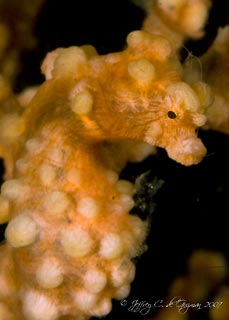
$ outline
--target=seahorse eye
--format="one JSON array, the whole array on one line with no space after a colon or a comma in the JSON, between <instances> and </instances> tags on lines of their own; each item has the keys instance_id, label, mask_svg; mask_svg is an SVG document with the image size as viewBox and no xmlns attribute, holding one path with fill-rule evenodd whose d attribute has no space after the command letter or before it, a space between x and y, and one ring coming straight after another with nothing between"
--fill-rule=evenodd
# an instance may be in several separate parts
<instances>
[{"instance_id":1,"label":"seahorse eye","mask_svg":"<svg viewBox=\"0 0 229 320\"><path fill-rule=\"evenodd\" d=\"M170 119L175 119L177 116L175 112L170 110L170 112L169 110L167 114Z\"/></svg>"}]
</instances>

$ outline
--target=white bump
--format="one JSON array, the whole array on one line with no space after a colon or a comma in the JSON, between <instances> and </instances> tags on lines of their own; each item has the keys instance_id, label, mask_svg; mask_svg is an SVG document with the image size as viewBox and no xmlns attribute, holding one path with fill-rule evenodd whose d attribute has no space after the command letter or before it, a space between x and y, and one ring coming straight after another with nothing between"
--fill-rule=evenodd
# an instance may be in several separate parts
<instances>
[{"instance_id":1,"label":"white bump","mask_svg":"<svg viewBox=\"0 0 229 320\"><path fill-rule=\"evenodd\" d=\"M87 114L92 110L93 104L93 97L91 93L88 90L84 89L84 90L78 93L72 98L71 102L71 106L70 106L73 112L77 114Z\"/></svg>"},{"instance_id":2,"label":"white bump","mask_svg":"<svg viewBox=\"0 0 229 320\"><path fill-rule=\"evenodd\" d=\"M146 44L151 45L152 47L152 42L154 38L152 35L147 32L141 30L137 30L129 33L127 37L127 43L129 47L131 47L135 48L141 46L141 47Z\"/></svg>"},{"instance_id":3,"label":"white bump","mask_svg":"<svg viewBox=\"0 0 229 320\"><path fill-rule=\"evenodd\" d=\"M1 195L0 196L0 223L4 223L8 221L9 217L9 202L6 198Z\"/></svg>"},{"instance_id":4,"label":"white bump","mask_svg":"<svg viewBox=\"0 0 229 320\"><path fill-rule=\"evenodd\" d=\"M63 50L62 48L59 48L53 51L48 53L42 63L41 68L42 74L44 74L47 81L48 80L52 78L55 61L59 55Z\"/></svg>"},{"instance_id":5,"label":"white bump","mask_svg":"<svg viewBox=\"0 0 229 320\"><path fill-rule=\"evenodd\" d=\"M0 133L0 137L1 137L6 140L13 140L17 138L23 133L25 129L25 125L24 121L20 116L15 113L11 114L10 114L3 116L0 120L0 129L1 127Z\"/></svg>"},{"instance_id":6,"label":"white bump","mask_svg":"<svg viewBox=\"0 0 229 320\"><path fill-rule=\"evenodd\" d=\"M179 82L170 85L167 90L167 94L172 98L172 100L181 105L184 109L193 112L197 112L200 107L200 102L195 92L189 85L184 82Z\"/></svg>"},{"instance_id":7,"label":"white bump","mask_svg":"<svg viewBox=\"0 0 229 320\"><path fill-rule=\"evenodd\" d=\"M110 233L103 237L101 241L100 252L99 250L100 255L104 257L106 259L114 259L118 257L122 254L123 248L121 239L119 235L114 233Z\"/></svg>"},{"instance_id":8,"label":"white bump","mask_svg":"<svg viewBox=\"0 0 229 320\"><path fill-rule=\"evenodd\" d=\"M105 316L111 312L112 308L112 304L110 299L109 298L105 298L98 302L96 306L96 307L93 308L91 312L91 315L98 317L102 317Z\"/></svg>"},{"instance_id":9,"label":"white bump","mask_svg":"<svg viewBox=\"0 0 229 320\"><path fill-rule=\"evenodd\" d=\"M48 186L53 185L57 177L57 169L53 166L49 164L43 164L39 169L39 176L42 184Z\"/></svg>"},{"instance_id":10,"label":"white bump","mask_svg":"<svg viewBox=\"0 0 229 320\"><path fill-rule=\"evenodd\" d=\"M116 185L117 190L121 193L129 195L133 195L135 191L135 189L134 185L130 182L126 180L119 180Z\"/></svg>"},{"instance_id":11,"label":"white bump","mask_svg":"<svg viewBox=\"0 0 229 320\"><path fill-rule=\"evenodd\" d=\"M128 67L128 71L132 78L133 78L138 81L146 82L148 83L154 80L156 75L155 69L152 63L146 59L140 59L138 60L129 62Z\"/></svg>"},{"instance_id":12,"label":"white bump","mask_svg":"<svg viewBox=\"0 0 229 320\"><path fill-rule=\"evenodd\" d=\"M92 293L98 293L103 290L106 285L107 281L107 278L105 273L98 269L89 269L84 278L84 285L87 290Z\"/></svg>"},{"instance_id":13,"label":"white bump","mask_svg":"<svg viewBox=\"0 0 229 320\"><path fill-rule=\"evenodd\" d=\"M88 233L84 230L79 227L75 227L74 229L64 230L64 231L61 236L61 243L65 252L69 255L73 257L82 257L88 254L91 250L93 246L93 241Z\"/></svg>"},{"instance_id":14,"label":"white bump","mask_svg":"<svg viewBox=\"0 0 229 320\"><path fill-rule=\"evenodd\" d=\"M107 209L107 212L110 212L115 215L122 215L127 213L126 210L124 210L123 206L117 201L112 202L114 203L108 203L107 207L106 211Z\"/></svg>"},{"instance_id":15,"label":"white bump","mask_svg":"<svg viewBox=\"0 0 229 320\"><path fill-rule=\"evenodd\" d=\"M91 308L93 308L97 300L97 295L91 293L83 289L79 290L78 290L73 293L73 299L75 303L80 310L89 312Z\"/></svg>"},{"instance_id":16,"label":"white bump","mask_svg":"<svg viewBox=\"0 0 229 320\"><path fill-rule=\"evenodd\" d=\"M24 173L25 173L25 172L28 167L28 161L27 161L23 158L21 158L17 160L16 163L16 167L18 171L19 169L19 172Z\"/></svg>"},{"instance_id":17,"label":"white bump","mask_svg":"<svg viewBox=\"0 0 229 320\"><path fill-rule=\"evenodd\" d=\"M61 268L58 262L55 258L49 258L45 260L44 260L40 266L38 268L36 273L36 277L38 284L42 287L47 289L54 288L58 287L63 281L63 276Z\"/></svg>"},{"instance_id":18,"label":"white bump","mask_svg":"<svg viewBox=\"0 0 229 320\"><path fill-rule=\"evenodd\" d=\"M128 270L128 275L127 279L130 284L135 278L136 272L136 268L134 263L130 262Z\"/></svg>"},{"instance_id":19,"label":"white bump","mask_svg":"<svg viewBox=\"0 0 229 320\"><path fill-rule=\"evenodd\" d=\"M99 213L99 206L96 200L95 199L88 197L84 197L86 198L81 198L78 202L77 206L77 210L79 214L87 218L95 218Z\"/></svg>"},{"instance_id":20,"label":"white bump","mask_svg":"<svg viewBox=\"0 0 229 320\"><path fill-rule=\"evenodd\" d=\"M29 189L21 180L17 179L10 179L12 180L8 180L3 183L1 188L1 192L3 196L11 200L17 200L21 198L24 198L27 193L28 193Z\"/></svg>"},{"instance_id":21,"label":"white bump","mask_svg":"<svg viewBox=\"0 0 229 320\"><path fill-rule=\"evenodd\" d=\"M135 31L134 31L128 34L127 39L127 43L129 47L137 47L149 38L149 35L147 38L147 33L143 31L139 30Z\"/></svg>"},{"instance_id":22,"label":"white bump","mask_svg":"<svg viewBox=\"0 0 229 320\"><path fill-rule=\"evenodd\" d=\"M142 242L145 238L147 234L148 227L148 223L143 221L137 216L132 215L129 217L130 223L131 228L130 228L132 232L139 242Z\"/></svg>"},{"instance_id":23,"label":"white bump","mask_svg":"<svg viewBox=\"0 0 229 320\"><path fill-rule=\"evenodd\" d=\"M33 154L33 155L38 153L39 152L41 148L41 144L39 140L35 138L33 138L28 140L27 140L25 144L26 149L32 154Z\"/></svg>"},{"instance_id":24,"label":"white bump","mask_svg":"<svg viewBox=\"0 0 229 320\"><path fill-rule=\"evenodd\" d=\"M17 94L17 99L22 107L27 107L32 100L35 95L36 94L38 90L38 86L32 86L25 89L18 95Z\"/></svg>"},{"instance_id":25,"label":"white bump","mask_svg":"<svg viewBox=\"0 0 229 320\"><path fill-rule=\"evenodd\" d=\"M77 187L79 187L81 184L82 177L81 172L79 169L73 168L71 169L67 172L67 177L66 177L68 181Z\"/></svg>"},{"instance_id":26,"label":"white bump","mask_svg":"<svg viewBox=\"0 0 229 320\"><path fill-rule=\"evenodd\" d=\"M44 201L45 208L52 214L56 215L60 215L64 213L68 208L70 206L71 202L68 196L65 192L57 191L53 191L47 195Z\"/></svg>"},{"instance_id":27,"label":"white bump","mask_svg":"<svg viewBox=\"0 0 229 320\"><path fill-rule=\"evenodd\" d=\"M125 251L129 253L129 256L135 256L136 254L136 250L139 251L139 243L138 239L136 242L136 238L131 231L133 230L129 231L126 231L122 232L122 239L125 250Z\"/></svg>"},{"instance_id":28,"label":"white bump","mask_svg":"<svg viewBox=\"0 0 229 320\"><path fill-rule=\"evenodd\" d=\"M122 207L125 211L130 211L135 205L135 203L132 197L128 195L124 194L120 196L119 195L119 200Z\"/></svg>"},{"instance_id":29,"label":"white bump","mask_svg":"<svg viewBox=\"0 0 229 320\"><path fill-rule=\"evenodd\" d=\"M48 158L52 163L53 163L59 166L62 166L64 162L65 158L65 151L62 149L58 148L54 148L50 150L49 149Z\"/></svg>"},{"instance_id":30,"label":"white bump","mask_svg":"<svg viewBox=\"0 0 229 320\"><path fill-rule=\"evenodd\" d=\"M135 276L135 265L130 261L124 261L121 263L116 263L112 266L111 271L111 282L113 286L118 287L122 286L125 284L132 282Z\"/></svg>"},{"instance_id":31,"label":"white bump","mask_svg":"<svg viewBox=\"0 0 229 320\"><path fill-rule=\"evenodd\" d=\"M193 115L192 119L195 125L199 127L203 126L206 122L207 120L207 116L203 114L199 114L199 113L197 114L193 114Z\"/></svg>"},{"instance_id":32,"label":"white bump","mask_svg":"<svg viewBox=\"0 0 229 320\"><path fill-rule=\"evenodd\" d=\"M147 246L144 242L144 241L146 237L147 233L143 233L140 239L140 235L138 238L134 233L133 235L134 231L133 229L132 232L128 231L123 232L122 234L122 238L126 253L127 252L130 257L135 257L141 254L145 251L147 250Z\"/></svg>"},{"instance_id":33,"label":"white bump","mask_svg":"<svg viewBox=\"0 0 229 320\"><path fill-rule=\"evenodd\" d=\"M131 285L127 284L117 289L117 291L115 293L114 298L119 299L117 300L122 299L123 299L127 297L129 295L130 291L130 286Z\"/></svg>"},{"instance_id":34,"label":"white bump","mask_svg":"<svg viewBox=\"0 0 229 320\"><path fill-rule=\"evenodd\" d=\"M197 2L189 3L185 8L183 12L183 16L182 25L181 27L188 33L195 36L195 34L199 35L201 30L203 27L207 19L208 13L208 5L202 1L195 1Z\"/></svg>"},{"instance_id":35,"label":"white bump","mask_svg":"<svg viewBox=\"0 0 229 320\"><path fill-rule=\"evenodd\" d=\"M165 38L159 35L154 34L154 35L144 31L137 30L132 32L128 34L127 38L127 42L129 47L146 49L150 47L151 51L154 55L154 57L158 60L163 61L168 58L171 53L172 49L169 41Z\"/></svg>"},{"instance_id":36,"label":"white bump","mask_svg":"<svg viewBox=\"0 0 229 320\"><path fill-rule=\"evenodd\" d=\"M112 184L115 184L118 180L118 175L115 171L109 170L108 170L106 174L108 181L109 182Z\"/></svg>"},{"instance_id":37,"label":"white bump","mask_svg":"<svg viewBox=\"0 0 229 320\"><path fill-rule=\"evenodd\" d=\"M31 291L27 293L26 293L23 298L23 311L26 320L54 320L58 319L59 311L58 313L58 308L53 302L51 299L40 293L35 291Z\"/></svg>"},{"instance_id":38,"label":"white bump","mask_svg":"<svg viewBox=\"0 0 229 320\"><path fill-rule=\"evenodd\" d=\"M59 53L53 63L54 67L52 71L52 75L55 76L76 75L78 67L83 64L87 61L87 57L82 49L76 46L70 46L72 47L64 48L60 49L58 53Z\"/></svg>"},{"instance_id":39,"label":"white bump","mask_svg":"<svg viewBox=\"0 0 229 320\"><path fill-rule=\"evenodd\" d=\"M36 239L38 235L39 231L35 222L31 217L25 214L24 214L17 216L10 221L5 231L5 235L8 242L12 247L23 247L32 244Z\"/></svg>"},{"instance_id":40,"label":"white bump","mask_svg":"<svg viewBox=\"0 0 229 320\"><path fill-rule=\"evenodd\" d=\"M87 59L91 59L90 58L98 55L98 54L95 47L91 45L84 45L80 46L80 47L84 52L87 58Z\"/></svg>"}]
</instances>

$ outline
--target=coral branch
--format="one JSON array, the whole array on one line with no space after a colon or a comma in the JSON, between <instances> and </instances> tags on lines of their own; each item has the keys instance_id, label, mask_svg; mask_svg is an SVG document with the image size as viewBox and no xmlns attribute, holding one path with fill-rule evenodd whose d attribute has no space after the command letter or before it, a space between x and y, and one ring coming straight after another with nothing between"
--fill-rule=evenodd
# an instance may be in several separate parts
<instances>
[{"instance_id":1,"label":"coral branch","mask_svg":"<svg viewBox=\"0 0 229 320\"><path fill-rule=\"evenodd\" d=\"M180 48L186 39L190 38L197 39L204 35L203 29L207 20L208 14L209 9L211 5L211 1L207 0L149 0L145 1L145 5L147 13L146 19L144 21L143 26L143 30L147 31L153 34L159 34L164 36L171 40L174 43L175 47Z\"/></svg>"},{"instance_id":2,"label":"coral branch","mask_svg":"<svg viewBox=\"0 0 229 320\"><path fill-rule=\"evenodd\" d=\"M212 91L213 97L213 102L209 106L206 111L206 115L208 120L206 124L206 128L215 130L229 134L229 105L228 82L229 60L228 56L229 44L229 26L219 29L217 36L212 45L205 54L201 57L201 61L203 66L203 80L207 82L210 86Z\"/></svg>"}]
</instances>

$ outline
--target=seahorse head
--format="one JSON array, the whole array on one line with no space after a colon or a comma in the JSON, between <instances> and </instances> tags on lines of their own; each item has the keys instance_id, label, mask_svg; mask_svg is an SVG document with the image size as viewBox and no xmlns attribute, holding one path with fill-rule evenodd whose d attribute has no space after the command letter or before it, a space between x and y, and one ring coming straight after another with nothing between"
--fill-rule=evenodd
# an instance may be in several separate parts
<instances>
[{"instance_id":1,"label":"seahorse head","mask_svg":"<svg viewBox=\"0 0 229 320\"><path fill-rule=\"evenodd\" d=\"M103 94L104 101L98 104L101 106L105 105L104 110L99 112L108 120L103 126L114 136L129 139L142 140L152 145L158 146L166 149L169 157L185 165L189 165L197 163L202 159L206 152L205 148L201 141L197 136L197 128L205 124L206 118L204 114L206 104L209 103L207 86L201 82L191 85L182 81L182 67L178 60L177 55L173 52L173 48L166 38L156 35L152 35L142 31L136 31L129 34L127 38L128 48L110 64L106 79L102 86L104 91ZM105 109L109 110L110 116L106 115ZM108 61L112 61L111 56Z\"/></svg>"},{"instance_id":2,"label":"seahorse head","mask_svg":"<svg viewBox=\"0 0 229 320\"><path fill-rule=\"evenodd\" d=\"M204 113L204 105L201 103L207 103L205 94L207 93L205 84L200 82L195 84L193 88L183 81L170 84L167 89L166 94L157 108L158 112L157 120L152 122L147 131L145 137L148 143L157 145L166 149L169 157L185 165L191 165L200 162L206 153L206 149L202 142L197 136L198 128L204 125L206 121L206 117Z\"/></svg>"},{"instance_id":3,"label":"seahorse head","mask_svg":"<svg viewBox=\"0 0 229 320\"><path fill-rule=\"evenodd\" d=\"M122 139L143 141L155 146L165 148L171 158L185 165L197 164L207 152L195 130L205 124L206 118L204 114L205 110L207 91L206 86L202 83L190 85L182 81L182 67L172 44L165 38L159 35L153 35L143 31L134 31L127 36L127 46L124 51L103 56L98 55L94 52L89 54L85 48L71 47L67 49L59 49L49 54L43 63L42 69L48 79L53 78L52 82L62 81L61 86L70 88L70 94L63 90L63 95L68 96L71 101L65 104L66 108L70 107L74 114L71 124L74 124L74 130L82 136L95 141L103 139ZM56 89L53 98L56 102Z\"/></svg>"}]
</instances>

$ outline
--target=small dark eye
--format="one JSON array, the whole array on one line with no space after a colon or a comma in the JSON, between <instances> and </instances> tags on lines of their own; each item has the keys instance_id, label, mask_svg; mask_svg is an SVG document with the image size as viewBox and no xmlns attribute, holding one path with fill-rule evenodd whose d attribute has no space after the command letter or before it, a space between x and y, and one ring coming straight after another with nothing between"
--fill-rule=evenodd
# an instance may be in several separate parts
<instances>
[{"instance_id":1,"label":"small dark eye","mask_svg":"<svg viewBox=\"0 0 229 320\"><path fill-rule=\"evenodd\" d=\"M167 114L170 119L175 119L177 117L176 113L172 111L168 111L168 113Z\"/></svg>"}]
</instances>

